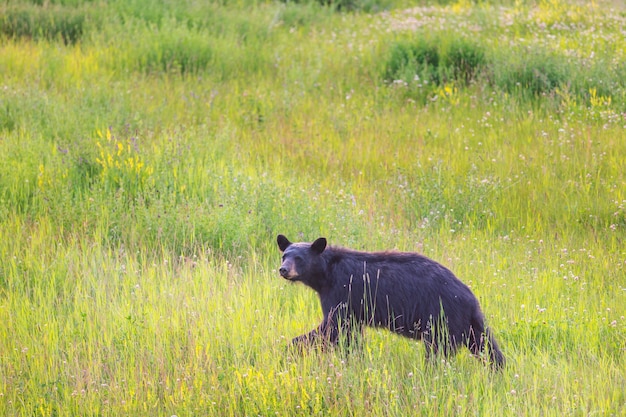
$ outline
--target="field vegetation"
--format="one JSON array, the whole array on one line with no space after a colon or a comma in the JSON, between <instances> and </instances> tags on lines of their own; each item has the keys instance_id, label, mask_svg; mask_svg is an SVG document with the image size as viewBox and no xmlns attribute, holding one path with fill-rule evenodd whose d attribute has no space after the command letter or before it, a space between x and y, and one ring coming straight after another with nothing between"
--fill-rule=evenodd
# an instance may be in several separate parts
<instances>
[{"instance_id":1,"label":"field vegetation","mask_svg":"<svg viewBox=\"0 0 626 417\"><path fill-rule=\"evenodd\" d=\"M626 11L619 1L517 0L446 1L362 0L313 1L5 0L0 7L0 416L120 415L208 416L468 415L565 416L626 414ZM423 345L381 331L367 330L361 351L288 354L288 340L313 328L322 317L315 293L278 277L279 255L274 239L279 232L296 241L326 236L332 244L367 250L393 249L421 252L451 268L476 294L508 360L506 369L495 373L467 353L431 366L425 363Z\"/></svg>"}]
</instances>

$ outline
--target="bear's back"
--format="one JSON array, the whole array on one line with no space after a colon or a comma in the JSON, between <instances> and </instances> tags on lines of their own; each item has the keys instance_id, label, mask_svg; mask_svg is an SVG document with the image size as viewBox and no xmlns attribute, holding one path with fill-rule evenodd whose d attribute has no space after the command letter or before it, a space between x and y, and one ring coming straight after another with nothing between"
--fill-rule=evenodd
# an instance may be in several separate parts
<instances>
[{"instance_id":1,"label":"bear's back","mask_svg":"<svg viewBox=\"0 0 626 417\"><path fill-rule=\"evenodd\" d=\"M457 278L451 271L432 259L417 253L403 252L363 252L340 248L330 248L325 251L327 278L333 284L329 292L321 296L322 304L336 305L342 302L347 303L356 315L376 326L389 326L389 317L394 317L394 325L407 329L416 322L440 315L442 307L445 311L465 310L474 312L478 307L478 302L470 289Z\"/></svg>"}]
</instances>

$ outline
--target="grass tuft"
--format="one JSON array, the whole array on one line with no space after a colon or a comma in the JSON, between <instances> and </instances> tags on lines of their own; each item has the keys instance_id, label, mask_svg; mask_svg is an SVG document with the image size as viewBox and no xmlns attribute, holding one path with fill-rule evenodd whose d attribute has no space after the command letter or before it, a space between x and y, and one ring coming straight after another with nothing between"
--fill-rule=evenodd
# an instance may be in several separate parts
<instances>
[{"instance_id":1,"label":"grass tuft","mask_svg":"<svg viewBox=\"0 0 626 417\"><path fill-rule=\"evenodd\" d=\"M571 88L571 83L573 78L572 74L573 70L565 60L561 57L537 51L530 51L532 52L508 56L508 63L502 63L502 72L496 70L495 79L495 84L507 92L520 96L538 97L553 93L558 89Z\"/></svg>"},{"instance_id":2,"label":"grass tuft","mask_svg":"<svg viewBox=\"0 0 626 417\"><path fill-rule=\"evenodd\" d=\"M53 41L61 41L66 44L74 44L80 41L87 30L91 17L89 12L84 8L78 8L62 6L40 6L24 4L25 5L3 5L3 15L0 19L0 34L13 39L24 38L38 40L43 39Z\"/></svg>"}]
</instances>

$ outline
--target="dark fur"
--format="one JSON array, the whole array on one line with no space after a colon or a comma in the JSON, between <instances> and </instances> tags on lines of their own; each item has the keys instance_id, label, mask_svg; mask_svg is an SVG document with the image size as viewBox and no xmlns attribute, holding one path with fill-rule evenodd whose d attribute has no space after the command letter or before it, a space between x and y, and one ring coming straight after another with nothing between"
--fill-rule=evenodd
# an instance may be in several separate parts
<instances>
[{"instance_id":1,"label":"dark fur","mask_svg":"<svg viewBox=\"0 0 626 417\"><path fill-rule=\"evenodd\" d=\"M319 295L324 315L322 323L310 333L294 338L292 343L297 345L322 341L337 344L341 335L347 336L362 329L363 325L386 328L404 336L425 341L427 357L434 353L442 353L446 356L453 354L459 346L467 346L473 355L479 356L487 347L490 362L497 367L504 367L505 359L490 331L484 326L484 318L476 298L468 287L455 277L451 271L433 260L416 253L386 252L369 253L334 247L326 247L326 238L321 238L312 243L291 243L284 235L279 235L277 241L284 258L279 272L283 277L292 281L299 281L314 289Z\"/></svg>"}]
</instances>

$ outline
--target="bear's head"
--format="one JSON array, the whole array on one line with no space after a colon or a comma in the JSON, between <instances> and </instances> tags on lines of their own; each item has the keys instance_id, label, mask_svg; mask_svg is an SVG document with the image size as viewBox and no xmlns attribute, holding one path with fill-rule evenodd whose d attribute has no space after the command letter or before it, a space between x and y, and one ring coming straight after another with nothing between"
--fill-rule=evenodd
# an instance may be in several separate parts
<instances>
[{"instance_id":1,"label":"bear's head","mask_svg":"<svg viewBox=\"0 0 626 417\"><path fill-rule=\"evenodd\" d=\"M281 267L279 268L279 272L282 277L291 281L300 281L310 286L315 287L314 282L320 278L319 274L323 273L323 269L321 259L321 255L327 247L327 241L324 237L319 238L312 243L307 243L303 242L295 243L290 242L283 234L277 236L278 247L283 254Z\"/></svg>"}]
</instances>

